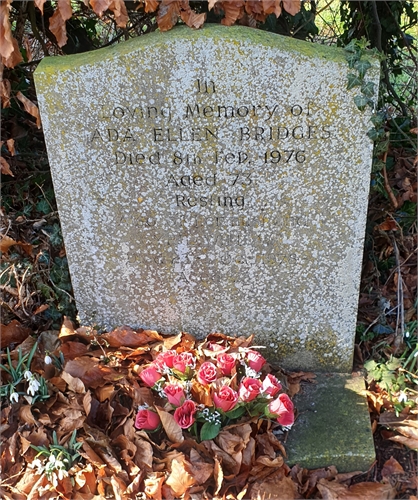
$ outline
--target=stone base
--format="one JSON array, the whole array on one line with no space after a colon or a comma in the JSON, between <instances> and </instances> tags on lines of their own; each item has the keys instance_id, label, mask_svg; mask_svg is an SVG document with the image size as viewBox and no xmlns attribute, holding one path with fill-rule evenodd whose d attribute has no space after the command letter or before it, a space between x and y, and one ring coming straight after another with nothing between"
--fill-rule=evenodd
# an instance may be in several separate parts
<instances>
[{"instance_id":1,"label":"stone base","mask_svg":"<svg viewBox=\"0 0 418 500\"><path fill-rule=\"evenodd\" d=\"M287 436L286 447L288 455L287 462L290 466L298 464L305 468L314 469L334 465L339 472L367 471L375 459L375 453L367 402L361 391L365 389L363 377L353 377L349 374L330 374L317 374L316 383L302 383L302 389L295 397L294 402L298 412L298 416L294 426Z\"/></svg>"}]
</instances>

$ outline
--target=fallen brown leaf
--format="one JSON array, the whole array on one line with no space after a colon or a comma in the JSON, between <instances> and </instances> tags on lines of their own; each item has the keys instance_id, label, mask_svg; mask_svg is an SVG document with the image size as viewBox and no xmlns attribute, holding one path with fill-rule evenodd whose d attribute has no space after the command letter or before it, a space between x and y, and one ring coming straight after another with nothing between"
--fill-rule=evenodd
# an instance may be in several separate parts
<instances>
[{"instance_id":1,"label":"fallen brown leaf","mask_svg":"<svg viewBox=\"0 0 418 500\"><path fill-rule=\"evenodd\" d=\"M359 483L349 487L338 483L334 481L327 481L321 478L317 485L317 487L322 496L323 500L393 500L396 496L396 489L389 484L383 484L368 482Z\"/></svg>"},{"instance_id":2,"label":"fallen brown leaf","mask_svg":"<svg viewBox=\"0 0 418 500\"><path fill-rule=\"evenodd\" d=\"M118 348L123 346L124 347L137 348L156 341L162 341L163 337L159 335L156 331L148 330L141 330L135 331L128 327L124 326L116 329L111 332L102 334L101 338L108 342L110 347Z\"/></svg>"},{"instance_id":3,"label":"fallen brown leaf","mask_svg":"<svg viewBox=\"0 0 418 500\"><path fill-rule=\"evenodd\" d=\"M181 428L174 419L173 415L156 406L157 413L160 417L162 426L164 429L169 440L175 443L183 442L184 438L183 433Z\"/></svg>"},{"instance_id":4,"label":"fallen brown leaf","mask_svg":"<svg viewBox=\"0 0 418 500\"><path fill-rule=\"evenodd\" d=\"M202 485L213 475L214 471L214 466L211 464L203 460L199 453L195 450L191 448L189 461L184 464L186 469L191 475L195 480L198 485Z\"/></svg>"},{"instance_id":5,"label":"fallen brown leaf","mask_svg":"<svg viewBox=\"0 0 418 500\"><path fill-rule=\"evenodd\" d=\"M29 336L31 332L30 328L23 327L17 320L13 320L7 325L0 324L1 334L1 348L9 347L12 343L19 344L25 340Z\"/></svg>"},{"instance_id":6,"label":"fallen brown leaf","mask_svg":"<svg viewBox=\"0 0 418 500\"><path fill-rule=\"evenodd\" d=\"M165 474L161 472L156 472L148 476L144 481L145 488L144 490L147 497L153 500L162 500L162 486L164 482L165 478Z\"/></svg>"},{"instance_id":7,"label":"fallen brown leaf","mask_svg":"<svg viewBox=\"0 0 418 500\"><path fill-rule=\"evenodd\" d=\"M179 496L183 495L189 488L191 486L196 482L194 478L189 474L185 468L184 462L174 459L172 463L171 471L170 475L166 481L166 484L171 487L175 494Z\"/></svg>"},{"instance_id":8,"label":"fallen brown leaf","mask_svg":"<svg viewBox=\"0 0 418 500\"><path fill-rule=\"evenodd\" d=\"M14 175L12 171L11 170L9 163L1 156L0 157L0 170L2 175L8 175L14 177Z\"/></svg>"},{"instance_id":9,"label":"fallen brown leaf","mask_svg":"<svg viewBox=\"0 0 418 500\"><path fill-rule=\"evenodd\" d=\"M87 391L84 384L81 379L77 377L73 377L69 372L64 371L61 373L61 377L68 385L68 389L76 393L83 394Z\"/></svg>"},{"instance_id":10,"label":"fallen brown leaf","mask_svg":"<svg viewBox=\"0 0 418 500\"><path fill-rule=\"evenodd\" d=\"M27 243L22 242L18 242L9 237L10 236L4 235L0 240L0 252L5 253L9 250L10 247L14 245L18 245L22 247L25 252L29 255L31 255L33 247L33 246Z\"/></svg>"},{"instance_id":11,"label":"fallen brown leaf","mask_svg":"<svg viewBox=\"0 0 418 500\"><path fill-rule=\"evenodd\" d=\"M223 470L221 464L216 455L215 454L214 463L215 461L214 468L214 476L216 488L215 490L215 494L216 496L219 492L221 490L224 478Z\"/></svg>"},{"instance_id":12,"label":"fallen brown leaf","mask_svg":"<svg viewBox=\"0 0 418 500\"><path fill-rule=\"evenodd\" d=\"M397 460L393 457L392 457L384 463L381 473L382 477L389 476L397 474L404 474L405 472L403 468Z\"/></svg>"},{"instance_id":13,"label":"fallen brown leaf","mask_svg":"<svg viewBox=\"0 0 418 500\"><path fill-rule=\"evenodd\" d=\"M279 474L276 476L260 481L256 481L251 488L250 493L251 500L269 500L267 499L275 500L279 498L282 500L294 500L299 498L297 486L290 477L283 477L283 473Z\"/></svg>"}]
</instances>

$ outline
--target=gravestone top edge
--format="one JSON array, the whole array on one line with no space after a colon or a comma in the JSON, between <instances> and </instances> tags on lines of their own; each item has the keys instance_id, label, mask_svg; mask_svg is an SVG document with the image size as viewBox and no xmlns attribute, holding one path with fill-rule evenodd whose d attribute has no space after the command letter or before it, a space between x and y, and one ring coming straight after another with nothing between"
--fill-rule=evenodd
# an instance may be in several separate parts
<instances>
[{"instance_id":1,"label":"gravestone top edge","mask_svg":"<svg viewBox=\"0 0 418 500\"><path fill-rule=\"evenodd\" d=\"M178 26L167 32L155 32L136 37L113 46L102 48L89 52L63 56L48 57L43 59L36 70L35 74L69 70L79 67L93 65L106 59L111 60L131 53L140 50L161 48L165 45L178 41L187 41L191 42L205 38L215 40L222 40L226 42L245 42L296 53L303 56L315 58L322 58L346 65L344 49L317 44L257 29L241 26L234 26L228 27L216 24L209 24L198 30L193 30L185 26ZM377 59L372 56L370 59L374 59L377 64Z\"/></svg>"}]
</instances>

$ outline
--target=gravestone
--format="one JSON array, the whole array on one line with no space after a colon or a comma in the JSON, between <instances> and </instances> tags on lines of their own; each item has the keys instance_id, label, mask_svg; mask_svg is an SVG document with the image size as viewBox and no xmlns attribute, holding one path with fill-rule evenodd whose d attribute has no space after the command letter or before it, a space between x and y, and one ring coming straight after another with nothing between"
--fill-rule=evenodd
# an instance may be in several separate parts
<instances>
[{"instance_id":1,"label":"gravestone","mask_svg":"<svg viewBox=\"0 0 418 500\"><path fill-rule=\"evenodd\" d=\"M231 335L256 333L256 344L266 346L265 355L287 368L348 372L351 368L373 142L365 135L370 126L370 111L360 112L352 101L358 90L346 91L349 69L342 50L312 44L244 27L208 26L197 32L183 26L166 33L153 33L115 46L80 55L44 58L34 75L73 287L81 322L111 327L124 324L172 333L183 331L202 337L215 330ZM374 64L367 77L377 83L378 69Z\"/></svg>"}]
</instances>

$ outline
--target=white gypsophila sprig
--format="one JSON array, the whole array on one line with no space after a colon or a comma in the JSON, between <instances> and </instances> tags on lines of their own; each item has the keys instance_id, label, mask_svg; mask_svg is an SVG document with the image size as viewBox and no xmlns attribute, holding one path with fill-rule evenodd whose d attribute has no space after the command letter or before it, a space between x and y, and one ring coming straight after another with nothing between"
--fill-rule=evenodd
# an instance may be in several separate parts
<instances>
[{"instance_id":1,"label":"white gypsophila sprig","mask_svg":"<svg viewBox=\"0 0 418 500\"><path fill-rule=\"evenodd\" d=\"M205 408L205 409L201 411L201 415L206 421L215 425L221 425L221 420L220 418L221 416L219 412L215 411L212 414L208 408Z\"/></svg>"},{"instance_id":2,"label":"white gypsophila sprig","mask_svg":"<svg viewBox=\"0 0 418 500\"><path fill-rule=\"evenodd\" d=\"M145 401L142 405L138 405L137 411L145 410L149 408L149 406Z\"/></svg>"},{"instance_id":3,"label":"white gypsophila sprig","mask_svg":"<svg viewBox=\"0 0 418 500\"><path fill-rule=\"evenodd\" d=\"M244 360L241 360L240 363L244 368L246 377L258 379L261 375L261 372L257 372L257 371L249 367Z\"/></svg>"},{"instance_id":4,"label":"white gypsophila sprig","mask_svg":"<svg viewBox=\"0 0 418 500\"><path fill-rule=\"evenodd\" d=\"M167 397L165 392L162 386L162 383L163 383L166 381L162 382L158 381L155 385L154 384L153 390L155 390L161 398L165 398Z\"/></svg>"},{"instance_id":5,"label":"white gypsophila sprig","mask_svg":"<svg viewBox=\"0 0 418 500\"><path fill-rule=\"evenodd\" d=\"M173 373L172 369L164 363L157 371L159 372L163 375L167 375L171 376Z\"/></svg>"}]
</instances>

